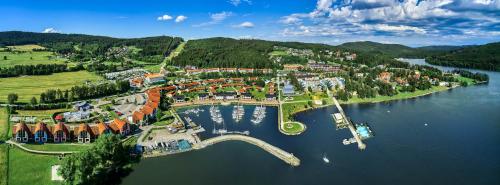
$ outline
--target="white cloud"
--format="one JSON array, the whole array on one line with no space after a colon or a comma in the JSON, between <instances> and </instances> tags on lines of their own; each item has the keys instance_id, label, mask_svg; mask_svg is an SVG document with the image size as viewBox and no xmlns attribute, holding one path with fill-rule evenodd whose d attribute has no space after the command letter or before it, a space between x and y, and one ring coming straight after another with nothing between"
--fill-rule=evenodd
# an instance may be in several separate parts
<instances>
[{"instance_id":1,"label":"white cloud","mask_svg":"<svg viewBox=\"0 0 500 185\"><path fill-rule=\"evenodd\" d=\"M173 19L173 17L169 15L166 14L157 18L158 21L165 21Z\"/></svg>"},{"instance_id":2,"label":"white cloud","mask_svg":"<svg viewBox=\"0 0 500 185\"><path fill-rule=\"evenodd\" d=\"M361 25L361 28L369 30L374 30L392 32L402 32L411 31L419 34L423 34L427 33L425 29L420 28L416 27L403 25L399 25L395 26L386 24L380 24L370 25L364 24L366 25Z\"/></svg>"},{"instance_id":3,"label":"white cloud","mask_svg":"<svg viewBox=\"0 0 500 185\"><path fill-rule=\"evenodd\" d=\"M188 17L183 15L180 15L176 17L175 22L178 23L185 21Z\"/></svg>"},{"instance_id":4,"label":"white cloud","mask_svg":"<svg viewBox=\"0 0 500 185\"><path fill-rule=\"evenodd\" d=\"M234 27L241 28L253 28L254 26L255 25L251 22L245 21L247 22L244 22L240 24L234 26Z\"/></svg>"},{"instance_id":5,"label":"white cloud","mask_svg":"<svg viewBox=\"0 0 500 185\"><path fill-rule=\"evenodd\" d=\"M61 32L51 27L49 28L47 28L42 31L42 33L57 33Z\"/></svg>"},{"instance_id":6,"label":"white cloud","mask_svg":"<svg viewBox=\"0 0 500 185\"><path fill-rule=\"evenodd\" d=\"M228 2L233 5L235 6L239 6L242 2L244 2L250 5L252 4L252 1L250 0L229 0Z\"/></svg>"},{"instance_id":7,"label":"white cloud","mask_svg":"<svg viewBox=\"0 0 500 185\"><path fill-rule=\"evenodd\" d=\"M223 21L229 17L233 16L233 14L232 12L228 12L224 11L222 12L217 13L213 14L210 14L210 17L211 21L202 23L201 24L193 25L195 27L200 27L212 25L217 24Z\"/></svg>"}]
</instances>

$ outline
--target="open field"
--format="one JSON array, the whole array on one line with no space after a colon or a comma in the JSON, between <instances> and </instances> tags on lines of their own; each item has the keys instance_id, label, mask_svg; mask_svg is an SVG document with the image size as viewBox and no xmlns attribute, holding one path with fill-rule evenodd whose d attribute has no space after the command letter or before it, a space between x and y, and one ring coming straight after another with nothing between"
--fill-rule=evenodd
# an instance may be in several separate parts
<instances>
[{"instance_id":1,"label":"open field","mask_svg":"<svg viewBox=\"0 0 500 185\"><path fill-rule=\"evenodd\" d=\"M8 145L4 144L0 144L0 185L7 185L8 169Z\"/></svg>"},{"instance_id":2,"label":"open field","mask_svg":"<svg viewBox=\"0 0 500 185\"><path fill-rule=\"evenodd\" d=\"M0 51L0 67L11 67L15 65L26 65L47 64L60 64L65 62L67 60L63 59L58 59L54 56L52 52L40 51L42 52L32 52L14 53L10 52ZM4 56L6 56L8 60L4 60Z\"/></svg>"},{"instance_id":3,"label":"open field","mask_svg":"<svg viewBox=\"0 0 500 185\"><path fill-rule=\"evenodd\" d=\"M85 71L80 71L76 72L72 72L56 73L51 75L41 76L27 76L7 78L0 78L0 84L2 84L2 88L0 88L0 102L7 102L7 95L10 93L17 93L19 96L19 102L29 102L32 97L39 99L39 95L43 92L49 89L59 89L63 90L68 89L76 85L81 85L88 81L96 81L104 79L99 76L89 72Z\"/></svg>"},{"instance_id":4,"label":"open field","mask_svg":"<svg viewBox=\"0 0 500 185\"><path fill-rule=\"evenodd\" d=\"M9 163L8 168L9 172L8 181L9 179L8 185L23 185L36 183L37 184L42 184L47 185L54 184L58 184L57 182L51 181L51 166L60 163L57 156L41 155L37 155L22 151L21 149L15 148L9 148Z\"/></svg>"},{"instance_id":5,"label":"open field","mask_svg":"<svg viewBox=\"0 0 500 185\"><path fill-rule=\"evenodd\" d=\"M8 116L8 114L6 108L2 108L4 107L0 108L0 141L7 140L9 131Z\"/></svg>"},{"instance_id":6,"label":"open field","mask_svg":"<svg viewBox=\"0 0 500 185\"><path fill-rule=\"evenodd\" d=\"M45 49L45 47L33 44L29 44L25 45L11 46L6 46L9 48L15 51L32 51L34 49Z\"/></svg>"},{"instance_id":7,"label":"open field","mask_svg":"<svg viewBox=\"0 0 500 185\"><path fill-rule=\"evenodd\" d=\"M460 81L458 82L466 82L468 86L469 85L474 85L476 83L474 79L464 77L460 76L459 76L455 78Z\"/></svg>"}]
</instances>

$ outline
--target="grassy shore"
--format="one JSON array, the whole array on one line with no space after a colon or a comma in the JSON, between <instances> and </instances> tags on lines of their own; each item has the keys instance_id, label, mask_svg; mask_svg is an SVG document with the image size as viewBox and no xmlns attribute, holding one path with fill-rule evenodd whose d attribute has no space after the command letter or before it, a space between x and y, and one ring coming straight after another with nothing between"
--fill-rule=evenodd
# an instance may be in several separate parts
<instances>
[{"instance_id":1,"label":"grassy shore","mask_svg":"<svg viewBox=\"0 0 500 185\"><path fill-rule=\"evenodd\" d=\"M413 98L426 95L437 92L447 90L449 89L449 87L439 86L434 86L430 89L426 90L418 90L414 92L401 92L394 96L378 96L374 98L366 98L362 99L357 97L353 97L351 98L347 101L340 101L341 104L345 104L366 103L374 103L388 101L395 100L399 100Z\"/></svg>"},{"instance_id":2,"label":"grassy shore","mask_svg":"<svg viewBox=\"0 0 500 185\"><path fill-rule=\"evenodd\" d=\"M60 184L54 181L51 181L51 166L55 165L60 163L60 162L57 156L41 155L35 155L21 150L17 148L9 148L9 160L8 171L9 169L8 184L12 185L41 184L47 185L54 184Z\"/></svg>"},{"instance_id":3,"label":"grassy shore","mask_svg":"<svg viewBox=\"0 0 500 185\"><path fill-rule=\"evenodd\" d=\"M19 102L24 102L28 103L32 97L36 97L38 99L41 93L49 89L54 89L58 88L62 90L68 89L76 85L81 85L88 81L95 81L102 80L103 78L95 74L85 71L80 71L76 72L72 72L56 73L51 75L39 76L27 76L8 78L0 78L0 83L2 86L0 89L0 102L7 102L7 95L10 93L17 93L19 97Z\"/></svg>"}]
</instances>

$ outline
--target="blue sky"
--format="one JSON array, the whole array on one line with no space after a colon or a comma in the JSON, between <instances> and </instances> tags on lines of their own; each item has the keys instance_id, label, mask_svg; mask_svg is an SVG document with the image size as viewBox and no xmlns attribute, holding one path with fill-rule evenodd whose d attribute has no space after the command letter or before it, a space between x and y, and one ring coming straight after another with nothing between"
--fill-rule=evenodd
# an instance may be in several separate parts
<instances>
[{"instance_id":1,"label":"blue sky","mask_svg":"<svg viewBox=\"0 0 500 185\"><path fill-rule=\"evenodd\" d=\"M367 40L386 43L397 43L411 46L481 44L500 41L500 0L298 0L185 0L181 1L167 0L88 0L84 1L68 0L14 0L0 2L0 31L18 30L23 31L44 32L78 33L119 37L138 37L164 35L180 36L186 39L193 39L211 37L255 38L270 40L316 42L336 45L345 42Z\"/></svg>"}]
</instances>

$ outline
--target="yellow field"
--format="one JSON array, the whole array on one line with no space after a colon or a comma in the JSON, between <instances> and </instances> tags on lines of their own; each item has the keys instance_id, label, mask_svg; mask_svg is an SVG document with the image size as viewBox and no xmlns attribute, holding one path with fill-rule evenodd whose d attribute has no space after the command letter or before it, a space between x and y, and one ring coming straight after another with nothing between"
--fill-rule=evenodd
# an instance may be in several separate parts
<instances>
[{"instance_id":1,"label":"yellow field","mask_svg":"<svg viewBox=\"0 0 500 185\"><path fill-rule=\"evenodd\" d=\"M56 73L51 75L41 76L27 76L8 78L0 78L0 83L2 88L0 88L0 102L7 102L7 95L10 93L17 93L19 97L19 102L29 102L32 97L36 97L38 100L41 93L49 89L59 89L63 90L68 89L76 85L81 85L88 81L95 81L102 80L103 78L95 74L85 71L79 71L77 72L72 72Z\"/></svg>"},{"instance_id":2,"label":"yellow field","mask_svg":"<svg viewBox=\"0 0 500 185\"><path fill-rule=\"evenodd\" d=\"M7 46L7 47L17 51L32 51L34 49L46 49L43 47L38 45L30 44L29 44L27 45L11 46Z\"/></svg>"}]
</instances>

